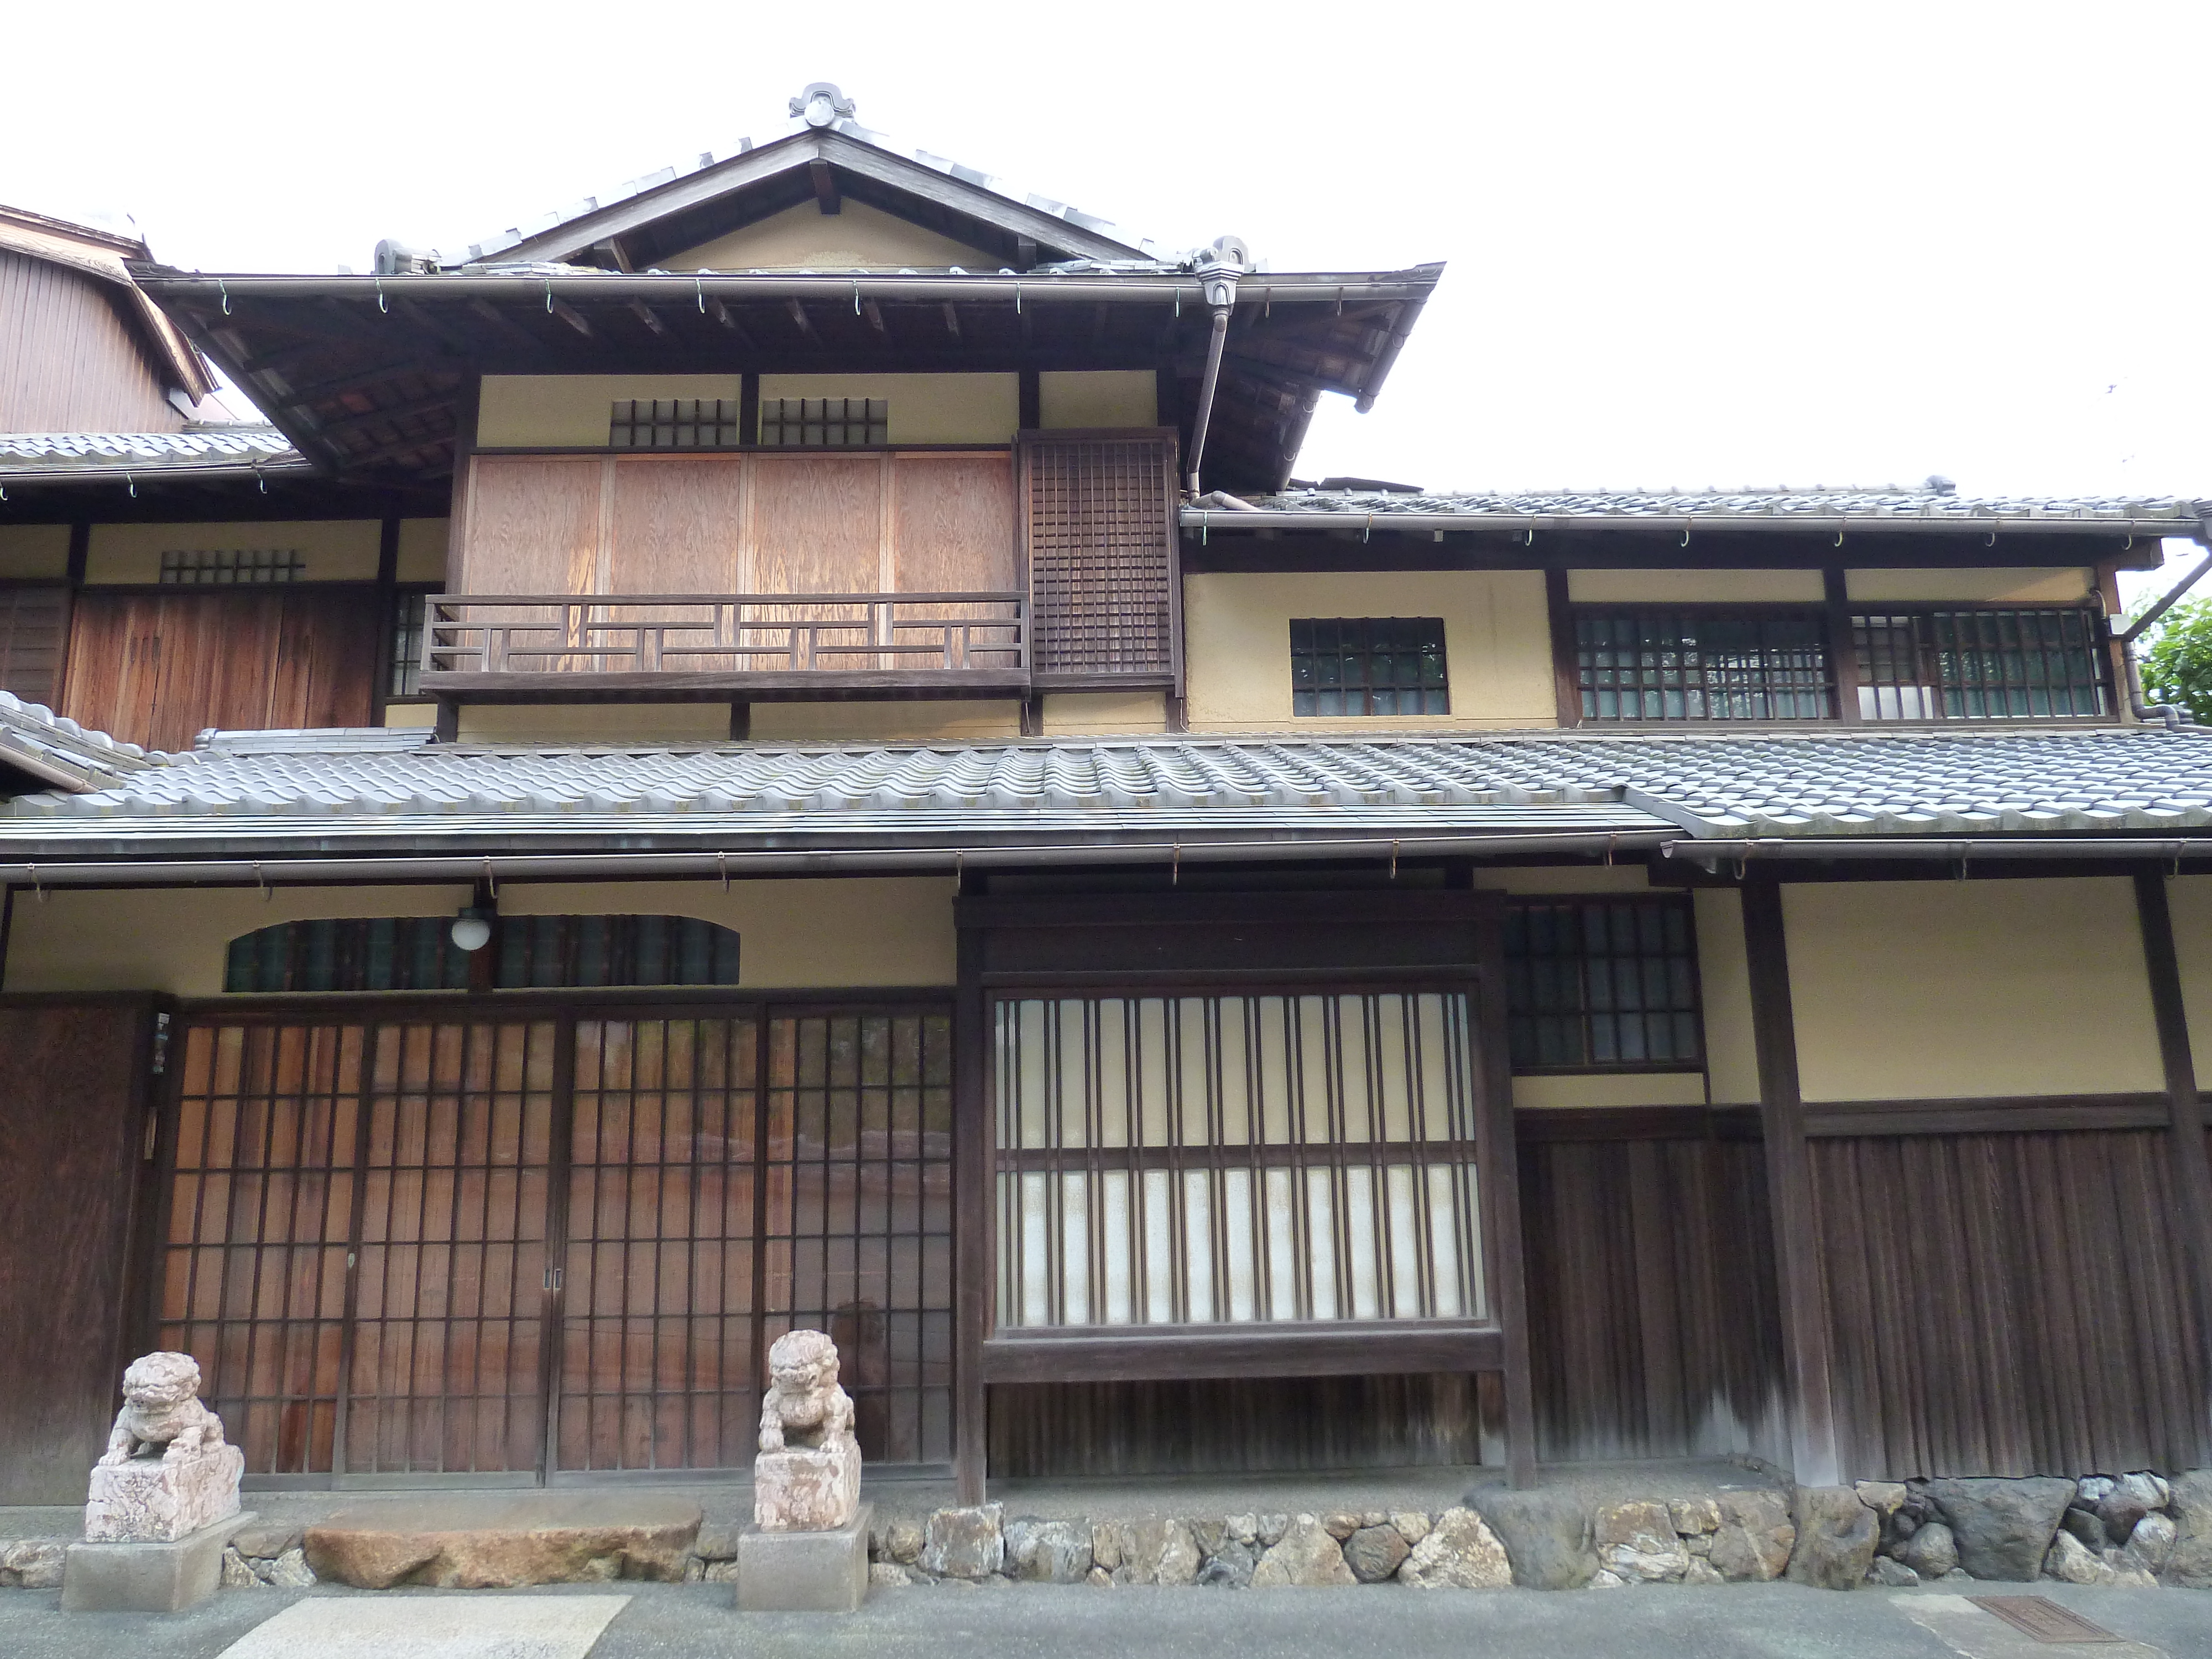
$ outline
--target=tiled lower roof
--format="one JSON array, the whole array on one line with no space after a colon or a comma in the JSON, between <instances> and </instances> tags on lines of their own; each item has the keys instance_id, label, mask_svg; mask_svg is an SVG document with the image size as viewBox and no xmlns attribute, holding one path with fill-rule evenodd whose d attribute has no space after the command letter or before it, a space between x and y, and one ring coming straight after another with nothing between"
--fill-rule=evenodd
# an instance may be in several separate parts
<instances>
[{"instance_id":1,"label":"tiled lower roof","mask_svg":"<svg viewBox=\"0 0 2212 1659\"><path fill-rule=\"evenodd\" d=\"M136 745L118 743L106 733L83 728L75 720L59 717L42 705L27 702L0 690L0 764L65 790L78 791L113 785L147 763L143 751Z\"/></svg>"},{"instance_id":2,"label":"tiled lower roof","mask_svg":"<svg viewBox=\"0 0 2212 1659\"><path fill-rule=\"evenodd\" d=\"M216 734L193 754L151 757L91 793L28 794L0 806L0 850L164 848L199 840L283 848L507 843L641 848L666 842L789 844L898 835L985 842L1042 835L1260 834L1271 836L1681 830L1698 836L2212 833L2212 732L2138 728L2089 732L1657 735L1543 734L1390 738L1173 738L852 748L744 744L646 750L606 747L552 750L440 745L379 733Z\"/></svg>"},{"instance_id":3,"label":"tiled lower roof","mask_svg":"<svg viewBox=\"0 0 2212 1659\"><path fill-rule=\"evenodd\" d=\"M147 433L70 433L0 434L0 480L186 472L274 472L309 469L310 464L274 426L241 425L234 428Z\"/></svg>"},{"instance_id":4,"label":"tiled lower roof","mask_svg":"<svg viewBox=\"0 0 2212 1659\"><path fill-rule=\"evenodd\" d=\"M1247 498L1250 507L1266 513L1382 519L1425 516L1505 519L1794 520L1887 519L1917 523L2044 520L2118 524L2171 520L2178 534L2191 531L2212 515L2212 501L2182 498L1970 496L1933 487L1838 489L1818 487L1808 489L1680 490L1662 489L1409 493L1405 491L1304 489ZM1211 525L1227 529L1237 525L1237 511L1210 514ZM1184 509L1185 522L1194 521L1194 511Z\"/></svg>"}]
</instances>

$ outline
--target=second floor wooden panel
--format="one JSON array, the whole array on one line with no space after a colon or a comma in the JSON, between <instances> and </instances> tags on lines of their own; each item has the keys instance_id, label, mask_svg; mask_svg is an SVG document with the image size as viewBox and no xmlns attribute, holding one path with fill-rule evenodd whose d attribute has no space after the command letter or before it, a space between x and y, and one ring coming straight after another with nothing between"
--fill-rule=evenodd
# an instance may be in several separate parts
<instances>
[{"instance_id":1,"label":"second floor wooden panel","mask_svg":"<svg viewBox=\"0 0 2212 1659\"><path fill-rule=\"evenodd\" d=\"M0 378L0 430L20 432L133 432L179 430L185 425L185 416L167 401L166 384L149 362L149 349L119 313L106 285L87 274L0 248L0 361L8 369Z\"/></svg>"}]
</instances>

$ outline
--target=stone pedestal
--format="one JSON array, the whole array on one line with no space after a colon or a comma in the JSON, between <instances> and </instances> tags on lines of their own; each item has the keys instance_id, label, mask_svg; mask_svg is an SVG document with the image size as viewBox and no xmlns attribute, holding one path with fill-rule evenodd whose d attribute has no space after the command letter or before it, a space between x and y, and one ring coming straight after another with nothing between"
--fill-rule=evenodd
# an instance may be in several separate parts
<instances>
[{"instance_id":1,"label":"stone pedestal","mask_svg":"<svg viewBox=\"0 0 2212 1659\"><path fill-rule=\"evenodd\" d=\"M221 1443L171 1458L158 1449L116 1464L100 1463L92 1469L85 1517L85 1538L88 1542L178 1542L238 1514L244 1455L237 1447Z\"/></svg>"},{"instance_id":2,"label":"stone pedestal","mask_svg":"<svg viewBox=\"0 0 2212 1659\"><path fill-rule=\"evenodd\" d=\"M173 1541L81 1542L69 1547L64 1573L61 1603L64 1611L165 1613L185 1611L212 1597L220 1583L224 1548L232 1537L255 1519L253 1512L244 1510Z\"/></svg>"},{"instance_id":3,"label":"stone pedestal","mask_svg":"<svg viewBox=\"0 0 2212 1659\"><path fill-rule=\"evenodd\" d=\"M792 1447L757 1455L754 1471L755 1521L763 1532L824 1532L848 1527L859 1507L861 1458L858 1445L847 1436L837 1443L818 1448Z\"/></svg>"},{"instance_id":4,"label":"stone pedestal","mask_svg":"<svg viewBox=\"0 0 2212 1659\"><path fill-rule=\"evenodd\" d=\"M865 1600L868 1578L868 1546L872 1505L859 1505L849 1523L832 1530L802 1531L748 1529L738 1536L735 1605L740 1611L775 1612L800 1611L852 1612Z\"/></svg>"}]
</instances>

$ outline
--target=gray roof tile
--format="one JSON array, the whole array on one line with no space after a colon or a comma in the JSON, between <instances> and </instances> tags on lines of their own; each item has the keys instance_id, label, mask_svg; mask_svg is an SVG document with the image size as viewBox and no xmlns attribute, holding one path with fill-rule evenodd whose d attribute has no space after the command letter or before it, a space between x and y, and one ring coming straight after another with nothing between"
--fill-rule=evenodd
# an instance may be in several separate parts
<instances>
[{"instance_id":1,"label":"gray roof tile","mask_svg":"<svg viewBox=\"0 0 2212 1659\"><path fill-rule=\"evenodd\" d=\"M1413 515L1484 518L1771 519L1892 518L1916 521L2038 519L2121 521L2171 518L2181 532L2212 516L2212 501L2180 498L1968 496L1927 487L1868 489L1619 490L1406 493L1401 491L1300 489L1246 498L1250 507L1264 512L1382 519ZM1234 509L1206 514L1214 527L1235 528L1238 514ZM1185 522L1196 523L1200 510L1186 507Z\"/></svg>"}]
</instances>

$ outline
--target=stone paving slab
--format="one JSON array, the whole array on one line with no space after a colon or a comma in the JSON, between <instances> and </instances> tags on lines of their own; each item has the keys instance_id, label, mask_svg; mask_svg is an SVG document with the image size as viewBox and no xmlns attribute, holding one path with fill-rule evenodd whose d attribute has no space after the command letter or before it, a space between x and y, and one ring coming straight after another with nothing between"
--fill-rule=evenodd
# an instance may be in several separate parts
<instances>
[{"instance_id":1,"label":"stone paving slab","mask_svg":"<svg viewBox=\"0 0 2212 1659\"><path fill-rule=\"evenodd\" d=\"M368 1599L319 1597L296 1601L222 1650L222 1659L584 1659L630 1599L627 1595L530 1597L513 1595L436 1596L416 1595Z\"/></svg>"},{"instance_id":2,"label":"stone paving slab","mask_svg":"<svg viewBox=\"0 0 2212 1659\"><path fill-rule=\"evenodd\" d=\"M306 1528L305 1558L318 1577L374 1590L408 1583L465 1589L501 1589L528 1584L632 1579L679 1580L702 1516L697 1504L647 1491L535 1491L508 1494L442 1494L342 1510Z\"/></svg>"}]
</instances>

